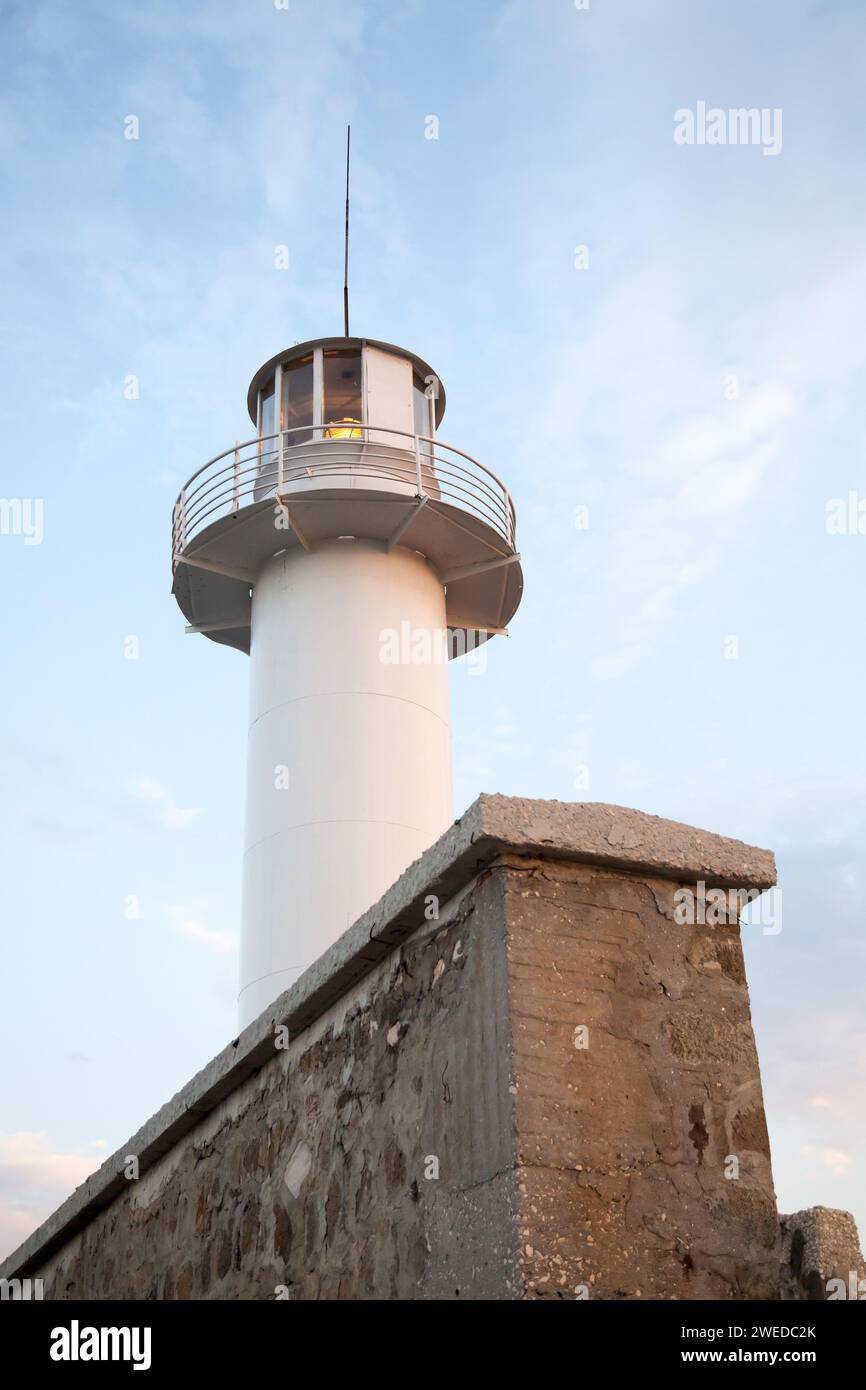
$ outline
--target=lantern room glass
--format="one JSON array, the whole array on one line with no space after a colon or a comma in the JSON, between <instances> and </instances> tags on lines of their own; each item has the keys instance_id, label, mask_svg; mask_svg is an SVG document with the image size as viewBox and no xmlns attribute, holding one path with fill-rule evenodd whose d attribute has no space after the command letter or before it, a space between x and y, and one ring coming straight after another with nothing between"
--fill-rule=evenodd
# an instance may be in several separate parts
<instances>
[{"instance_id":1,"label":"lantern room glass","mask_svg":"<svg viewBox=\"0 0 866 1390\"><path fill-rule=\"evenodd\" d=\"M417 372L413 374L413 427L416 434L429 437L434 433L432 405L434 399L428 394L427 385Z\"/></svg>"},{"instance_id":2,"label":"lantern room glass","mask_svg":"<svg viewBox=\"0 0 866 1390\"><path fill-rule=\"evenodd\" d=\"M272 380L262 393L261 402L261 418L260 437L263 441L260 446L261 458L259 469L260 476L265 467L272 467L276 458L277 442L274 438L267 438L274 435L276 430L275 417L275 396L274 383Z\"/></svg>"},{"instance_id":3,"label":"lantern room glass","mask_svg":"<svg viewBox=\"0 0 866 1390\"><path fill-rule=\"evenodd\" d=\"M323 361L324 406L323 419L325 426L324 439L360 439L362 435L361 425L363 421L362 390L362 367L361 352L356 349L325 350Z\"/></svg>"},{"instance_id":4,"label":"lantern room glass","mask_svg":"<svg viewBox=\"0 0 866 1390\"><path fill-rule=\"evenodd\" d=\"M284 441L287 448L310 442L313 437L314 411L314 367L312 353L308 357L282 365L282 386L281 429L289 432Z\"/></svg>"},{"instance_id":5,"label":"lantern room glass","mask_svg":"<svg viewBox=\"0 0 866 1390\"><path fill-rule=\"evenodd\" d=\"M363 351L358 348L319 348L303 357L283 362L272 377L260 387L259 404L260 472L275 465L279 443L285 451L317 441L363 440L365 424L377 425L378 421L367 422L364 400ZM417 435L430 439L435 436L436 378L424 378L416 366L412 372L412 429ZM278 383L281 392L278 411L275 391ZM424 452L432 454L433 444L423 446Z\"/></svg>"}]
</instances>

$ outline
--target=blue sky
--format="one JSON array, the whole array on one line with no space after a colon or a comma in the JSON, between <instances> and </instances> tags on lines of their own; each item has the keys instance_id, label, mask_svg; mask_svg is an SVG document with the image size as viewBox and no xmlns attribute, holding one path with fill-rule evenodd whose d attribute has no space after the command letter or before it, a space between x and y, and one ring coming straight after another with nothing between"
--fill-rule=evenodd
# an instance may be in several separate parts
<instances>
[{"instance_id":1,"label":"blue sky","mask_svg":"<svg viewBox=\"0 0 866 1390\"><path fill-rule=\"evenodd\" d=\"M256 366L291 342L340 331L344 126L353 124L352 330L413 348L441 374L449 399L441 436L494 468L514 494L527 588L509 637L492 643L484 677L451 670L457 812L482 791L633 806L776 849L784 898L781 934L746 928L745 946L780 1208L826 1204L853 1209L866 1229L864 947L863 534L828 534L827 502L866 492L863 461L866 288L862 98L866 21L860 3L798 0L594 0L582 11L570 0L310 0L189 3L5 1L0 8L5 63L0 134L8 197L2 235L4 497L44 500L43 543L3 534L3 939L0 1245L11 1248L234 1033L247 683L246 657L185 633L170 591L169 510L180 484L207 458L250 434L244 393ZM782 151L674 143L674 111L697 104L782 110ZM289 246L289 269L275 269L274 247ZM126 116L139 118L139 139L123 138Z\"/></svg>"}]
</instances>

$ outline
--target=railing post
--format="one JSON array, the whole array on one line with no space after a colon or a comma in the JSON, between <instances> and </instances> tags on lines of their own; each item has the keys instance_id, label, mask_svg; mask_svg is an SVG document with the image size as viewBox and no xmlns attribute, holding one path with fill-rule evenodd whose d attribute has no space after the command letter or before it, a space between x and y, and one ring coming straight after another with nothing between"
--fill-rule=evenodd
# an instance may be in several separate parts
<instances>
[{"instance_id":1,"label":"railing post","mask_svg":"<svg viewBox=\"0 0 866 1390\"><path fill-rule=\"evenodd\" d=\"M240 497L240 468L239 441L236 441L234 456L233 481L232 506L232 511L235 512L239 509Z\"/></svg>"},{"instance_id":2,"label":"railing post","mask_svg":"<svg viewBox=\"0 0 866 1390\"><path fill-rule=\"evenodd\" d=\"M279 496L282 492L283 478L283 458L282 407L283 387L282 383L283 373L282 363L278 363L275 370L274 383L274 412L276 464L275 495Z\"/></svg>"},{"instance_id":3,"label":"railing post","mask_svg":"<svg viewBox=\"0 0 866 1390\"><path fill-rule=\"evenodd\" d=\"M182 553L185 547L185 513L186 489L183 488L175 504L174 527L174 553Z\"/></svg>"},{"instance_id":4,"label":"railing post","mask_svg":"<svg viewBox=\"0 0 866 1390\"><path fill-rule=\"evenodd\" d=\"M284 479L284 435L281 429L278 434L277 447L277 496L281 496L283 491Z\"/></svg>"},{"instance_id":5,"label":"railing post","mask_svg":"<svg viewBox=\"0 0 866 1390\"><path fill-rule=\"evenodd\" d=\"M416 490L419 497L424 496L424 491L422 481L420 444L420 437L416 434L414 438L416 473Z\"/></svg>"}]
</instances>

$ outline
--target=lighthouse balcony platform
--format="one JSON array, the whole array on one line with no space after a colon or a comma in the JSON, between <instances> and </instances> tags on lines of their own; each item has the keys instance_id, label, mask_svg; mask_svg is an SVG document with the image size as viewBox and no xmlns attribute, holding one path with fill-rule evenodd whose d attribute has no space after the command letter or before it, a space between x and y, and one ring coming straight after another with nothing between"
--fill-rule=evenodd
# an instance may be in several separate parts
<instances>
[{"instance_id":1,"label":"lighthouse balcony platform","mask_svg":"<svg viewBox=\"0 0 866 1390\"><path fill-rule=\"evenodd\" d=\"M480 632L480 640L503 630L521 601L522 583L514 507L506 487L488 468L464 452L431 437L352 421L291 430L239 443L205 463L183 487L175 503L172 524L173 591L191 629L224 644L249 652L251 591L263 566L273 557L296 546L308 550L325 541L368 541L389 550L402 545L423 554L445 587L448 627L453 637ZM467 649L456 639L454 652Z\"/></svg>"}]
</instances>

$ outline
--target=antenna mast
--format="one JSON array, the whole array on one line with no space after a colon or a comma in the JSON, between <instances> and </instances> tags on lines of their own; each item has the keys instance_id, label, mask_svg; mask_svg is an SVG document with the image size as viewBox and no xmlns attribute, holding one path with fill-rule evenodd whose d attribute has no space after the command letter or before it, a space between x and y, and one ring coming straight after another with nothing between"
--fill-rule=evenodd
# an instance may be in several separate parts
<instances>
[{"instance_id":1,"label":"antenna mast","mask_svg":"<svg viewBox=\"0 0 866 1390\"><path fill-rule=\"evenodd\" d=\"M344 336L349 338L349 310L348 287L348 259L349 237L349 179L350 157L350 141L351 129L350 124L347 128L346 179L345 226L344 265L344 285L343 292L344 314Z\"/></svg>"}]
</instances>

